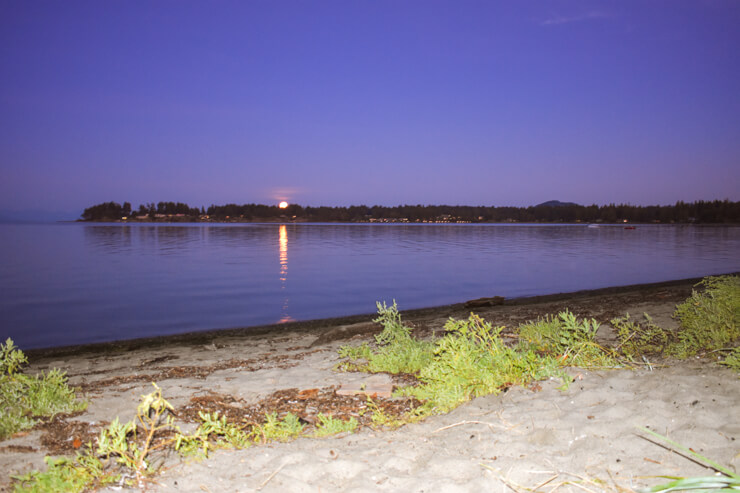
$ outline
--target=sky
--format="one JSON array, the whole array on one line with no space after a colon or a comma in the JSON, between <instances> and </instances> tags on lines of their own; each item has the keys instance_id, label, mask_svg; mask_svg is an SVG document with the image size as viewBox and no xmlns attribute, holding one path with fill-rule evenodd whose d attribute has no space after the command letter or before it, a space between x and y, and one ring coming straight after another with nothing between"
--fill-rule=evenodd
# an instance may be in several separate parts
<instances>
[{"instance_id":1,"label":"sky","mask_svg":"<svg viewBox=\"0 0 740 493\"><path fill-rule=\"evenodd\" d=\"M313 206L425 204L527 206L553 199L588 204L668 205L680 201L740 199L740 2L735 0L545 1L400 0L86 1L0 0L0 211L51 210L77 215L86 207L105 201L140 203L171 201L200 205L289 202Z\"/></svg>"}]
</instances>

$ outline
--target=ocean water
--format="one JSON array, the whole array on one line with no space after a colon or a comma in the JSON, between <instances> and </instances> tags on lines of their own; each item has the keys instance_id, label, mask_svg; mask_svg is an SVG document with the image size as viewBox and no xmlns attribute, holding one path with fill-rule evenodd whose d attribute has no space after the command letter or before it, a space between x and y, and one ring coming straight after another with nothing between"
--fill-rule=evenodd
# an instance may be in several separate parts
<instances>
[{"instance_id":1,"label":"ocean water","mask_svg":"<svg viewBox=\"0 0 740 493\"><path fill-rule=\"evenodd\" d=\"M485 296L517 297L686 278L740 271L740 227L649 225L626 231L622 226L553 225L309 224L103 224L59 223L51 224L0 224L0 338L12 337L22 349L48 347L321 318L375 312L375 301L397 301L401 310L454 303Z\"/></svg>"}]
</instances>

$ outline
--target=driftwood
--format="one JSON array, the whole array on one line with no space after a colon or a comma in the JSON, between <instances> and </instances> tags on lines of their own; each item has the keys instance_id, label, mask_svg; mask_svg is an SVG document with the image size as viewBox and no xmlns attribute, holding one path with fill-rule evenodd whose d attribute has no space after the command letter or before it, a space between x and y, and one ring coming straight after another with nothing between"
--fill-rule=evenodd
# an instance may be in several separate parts
<instances>
[{"instance_id":1,"label":"driftwood","mask_svg":"<svg viewBox=\"0 0 740 493\"><path fill-rule=\"evenodd\" d=\"M486 297L468 301L464 303L465 308L472 308L489 307L504 304L505 298L501 296L495 296L493 297Z\"/></svg>"}]
</instances>

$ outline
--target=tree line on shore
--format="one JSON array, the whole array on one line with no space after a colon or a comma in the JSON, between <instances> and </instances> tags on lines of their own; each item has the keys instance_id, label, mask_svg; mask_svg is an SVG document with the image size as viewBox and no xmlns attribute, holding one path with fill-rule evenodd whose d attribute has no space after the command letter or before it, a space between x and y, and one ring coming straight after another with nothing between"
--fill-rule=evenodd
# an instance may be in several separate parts
<instances>
[{"instance_id":1,"label":"tree line on shore","mask_svg":"<svg viewBox=\"0 0 740 493\"><path fill-rule=\"evenodd\" d=\"M277 221L322 222L466 222L478 223L493 222L578 223L609 223L624 222L647 223L740 223L740 202L714 200L685 203L680 201L673 205L638 206L625 204L592 205L588 206L554 201L528 207L469 206L429 205L401 205L393 207L378 206L314 207L292 204L283 209L275 205L251 204L230 204L197 208L178 202L164 202L141 204L138 209L132 209L130 203L105 202L86 208L80 218L84 221L119 221L123 220L203 222L208 221L222 222Z\"/></svg>"}]
</instances>

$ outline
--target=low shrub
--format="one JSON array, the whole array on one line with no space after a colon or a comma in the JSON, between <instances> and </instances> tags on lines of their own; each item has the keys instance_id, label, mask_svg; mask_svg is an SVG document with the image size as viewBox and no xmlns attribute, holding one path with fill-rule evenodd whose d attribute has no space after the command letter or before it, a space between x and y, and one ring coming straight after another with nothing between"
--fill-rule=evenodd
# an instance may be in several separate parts
<instances>
[{"instance_id":1,"label":"low shrub","mask_svg":"<svg viewBox=\"0 0 740 493\"><path fill-rule=\"evenodd\" d=\"M43 417L52 417L57 414L82 410L86 408L87 403L76 399L75 390L68 386L66 374L56 369L32 376L20 373L21 367L27 363L27 358L14 344L10 337L5 344L0 344L0 440L6 439L15 433L33 426Z\"/></svg>"},{"instance_id":2,"label":"low shrub","mask_svg":"<svg viewBox=\"0 0 740 493\"><path fill-rule=\"evenodd\" d=\"M676 332L665 330L654 323L648 314L644 314L644 321L638 322L630 319L629 315L611 320L611 324L618 330L619 343L615 349L631 360L651 354L660 354L681 359L708 352L728 353L727 358L719 363L740 372L740 350L738 346L740 339L740 278L736 276L705 277L697 286L704 286L703 290L692 290L692 296L677 306L674 315L680 322L680 328Z\"/></svg>"},{"instance_id":3,"label":"low shrub","mask_svg":"<svg viewBox=\"0 0 740 493\"><path fill-rule=\"evenodd\" d=\"M410 334L412 329L403 325L395 301L391 307L387 307L385 303L377 303L379 317L373 321L380 323L384 327L382 332L375 336L376 346L375 350L365 343L359 346L344 346L339 349L339 356L351 360L340 365L340 369L349 370L367 371L373 373L381 372L400 373L417 373L431 361L434 344L430 342L416 339Z\"/></svg>"},{"instance_id":4,"label":"low shrub","mask_svg":"<svg viewBox=\"0 0 740 493\"><path fill-rule=\"evenodd\" d=\"M719 363L737 372L740 372L740 347L735 347L732 351L724 360Z\"/></svg>"},{"instance_id":5,"label":"low shrub","mask_svg":"<svg viewBox=\"0 0 740 493\"><path fill-rule=\"evenodd\" d=\"M118 482L119 476L105 474L105 466L101 460L91 455L78 454L76 458L70 458L62 457L58 458L48 457L44 459L47 465L47 470L43 472L33 471L23 475L11 476L16 481L14 488L15 493L35 493L58 492L78 493Z\"/></svg>"},{"instance_id":6,"label":"low shrub","mask_svg":"<svg viewBox=\"0 0 740 493\"><path fill-rule=\"evenodd\" d=\"M468 320L458 320L450 319L445 326L447 334L436 342L431 362L419 371L419 375L422 385L402 389L403 394L415 397L425 402L421 412L430 413L445 412L474 397L497 393L508 386L517 385L526 385L534 381L557 375L567 379L564 373L560 372L557 361L549 356L541 356L530 350L523 350L507 347L500 336L501 328L495 328L476 315L471 314Z\"/></svg>"},{"instance_id":7,"label":"low shrub","mask_svg":"<svg viewBox=\"0 0 740 493\"><path fill-rule=\"evenodd\" d=\"M219 412L211 413L198 412L201 423L194 433L190 436L178 434L175 447L181 454L186 455L195 449L206 456L211 449L226 448L234 448L238 449L247 448L251 443L248 435L243 428L227 421L226 416L219 416Z\"/></svg>"},{"instance_id":8,"label":"low shrub","mask_svg":"<svg viewBox=\"0 0 740 493\"><path fill-rule=\"evenodd\" d=\"M368 396L365 409L361 410L359 414L363 415L367 413L371 414L372 427L377 428L382 428L395 429L413 420L414 416L413 411L412 411L401 417L394 417L385 412L372 398Z\"/></svg>"},{"instance_id":9,"label":"low shrub","mask_svg":"<svg viewBox=\"0 0 740 493\"><path fill-rule=\"evenodd\" d=\"M584 319L580 320L567 309L556 316L547 316L539 320L521 325L518 329L521 347L530 350L556 357L562 365L575 366L587 368L612 368L619 364L618 359L613 352L599 345L595 340L600 324L594 319Z\"/></svg>"},{"instance_id":10,"label":"low shrub","mask_svg":"<svg viewBox=\"0 0 740 493\"><path fill-rule=\"evenodd\" d=\"M288 413L283 419L279 419L277 413L269 413L265 415L266 420L264 424L255 426L251 434L255 441L260 441L264 443L271 441L287 441L295 438L303 432L305 425L301 423L298 417L292 413Z\"/></svg>"},{"instance_id":11,"label":"low shrub","mask_svg":"<svg viewBox=\"0 0 740 493\"><path fill-rule=\"evenodd\" d=\"M319 413L317 416L316 430L314 436L319 437L324 437L345 432L354 432L358 426L358 421L353 417L346 421L332 417L332 416Z\"/></svg>"},{"instance_id":12,"label":"low shrub","mask_svg":"<svg viewBox=\"0 0 740 493\"><path fill-rule=\"evenodd\" d=\"M669 344L676 336L655 324L647 313L643 313L644 321L639 321L631 320L629 313L624 317L612 319L610 322L617 332L619 342L615 349L631 360L641 359L649 355L659 354L664 352Z\"/></svg>"},{"instance_id":13,"label":"low shrub","mask_svg":"<svg viewBox=\"0 0 740 493\"><path fill-rule=\"evenodd\" d=\"M419 341L411 336L411 329L403 325L395 303L391 307L378 303L378 320L385 328L376 337L376 349L365 343L359 346L345 346L340 349L340 355L351 360L340 364L340 368L376 372L403 373L415 373L420 381L419 385L406 387L397 391L399 395L412 396L425 402L408 420L413 420L425 415L447 411L473 397L498 392L509 385L526 385L536 380L558 375L568 381L555 357L548 354L539 354L530 346L507 347L500 336L501 328L494 328L479 317L471 314L470 318L462 321L450 319L445 326L446 335L434 341Z\"/></svg>"},{"instance_id":14,"label":"low shrub","mask_svg":"<svg viewBox=\"0 0 740 493\"><path fill-rule=\"evenodd\" d=\"M737 345L740 334L740 277L736 276L705 277L698 285L703 286L703 290L693 290L691 297L677 307L674 316L679 319L682 329L678 335L678 341L675 345L671 346L670 353L676 357L683 358L690 357L702 351L718 350Z\"/></svg>"}]
</instances>

